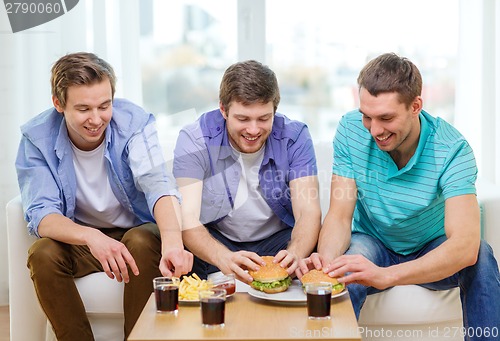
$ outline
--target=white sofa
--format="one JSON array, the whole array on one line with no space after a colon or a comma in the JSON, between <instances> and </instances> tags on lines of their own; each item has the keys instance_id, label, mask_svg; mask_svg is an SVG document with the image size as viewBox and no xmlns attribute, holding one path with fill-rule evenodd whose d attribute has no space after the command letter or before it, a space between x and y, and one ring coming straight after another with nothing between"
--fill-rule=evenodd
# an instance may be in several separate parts
<instances>
[{"instance_id":1,"label":"white sofa","mask_svg":"<svg viewBox=\"0 0 500 341\"><path fill-rule=\"evenodd\" d=\"M20 195L7 203L7 227L8 249L10 324L10 341L43 341L56 340L51 327L41 309L32 284L27 266L27 250L36 238L28 235L23 213ZM103 273L95 273L75 280L77 286L82 298L97 341L123 341L124 336L123 325L123 284L109 278Z\"/></svg>"},{"instance_id":2,"label":"white sofa","mask_svg":"<svg viewBox=\"0 0 500 341\"><path fill-rule=\"evenodd\" d=\"M414 285L393 288L385 292L369 296L362 310L359 322L364 340L402 339L407 340L435 340L444 338L444 333L453 331L462 325L461 308L458 289L447 291L433 292ZM10 333L12 341L32 341L55 340L52 330L39 306L26 265L27 250L35 238L28 235L23 215L20 197L16 197L7 204L7 223L9 278L10 320ZM123 317L122 306L123 284L110 280L104 273L97 273L75 280L85 305L97 341L113 341L123 340ZM482 221L484 236L492 246L496 255L500 255L500 187L479 183L478 188L479 199L483 210ZM318 160L322 210L325 214L328 207L331 171L331 146L327 144L320 144L315 147ZM446 340L461 340L460 336Z\"/></svg>"}]
</instances>

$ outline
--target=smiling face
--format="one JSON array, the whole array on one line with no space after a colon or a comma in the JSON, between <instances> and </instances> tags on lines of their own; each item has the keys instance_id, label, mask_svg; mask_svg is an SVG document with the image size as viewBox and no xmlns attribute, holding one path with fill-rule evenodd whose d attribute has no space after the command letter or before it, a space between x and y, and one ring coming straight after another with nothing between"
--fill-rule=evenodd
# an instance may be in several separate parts
<instances>
[{"instance_id":1,"label":"smiling face","mask_svg":"<svg viewBox=\"0 0 500 341\"><path fill-rule=\"evenodd\" d=\"M388 152L399 166L404 166L415 152L417 146L420 133L420 127L419 114L422 108L422 99L418 95L409 107L400 101L397 92L380 93L378 96L372 96L366 89L361 88L359 93L360 99L360 110L363 115L363 124L365 128L369 130L378 147L382 150Z\"/></svg>"},{"instance_id":2,"label":"smiling face","mask_svg":"<svg viewBox=\"0 0 500 341\"><path fill-rule=\"evenodd\" d=\"M73 144L78 148L85 151L89 151L98 147L103 142L105 130L111 120L112 114L112 90L109 80L105 79L103 81L89 85L73 85L68 88L67 93L66 105L63 107L57 98L53 95L53 102L56 110L64 115L69 137Z\"/></svg>"},{"instance_id":3,"label":"smiling face","mask_svg":"<svg viewBox=\"0 0 500 341\"><path fill-rule=\"evenodd\" d=\"M244 153L255 153L261 149L271 132L274 118L274 106L272 102L264 104L260 103L256 103L248 105L244 105L237 102L232 102L229 109L226 112L221 104L220 108L223 116L226 120L226 123L229 139L233 147L237 150Z\"/></svg>"}]
</instances>

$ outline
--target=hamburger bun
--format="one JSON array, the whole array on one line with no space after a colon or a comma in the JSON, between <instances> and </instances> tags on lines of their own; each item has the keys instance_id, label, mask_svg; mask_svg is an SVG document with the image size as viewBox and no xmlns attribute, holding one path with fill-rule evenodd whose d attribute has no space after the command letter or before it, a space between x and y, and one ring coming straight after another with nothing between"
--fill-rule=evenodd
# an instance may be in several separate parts
<instances>
[{"instance_id":1,"label":"hamburger bun","mask_svg":"<svg viewBox=\"0 0 500 341\"><path fill-rule=\"evenodd\" d=\"M253 281L250 284L251 287L257 290L262 291L269 294L282 292L287 290L291 283L291 279L288 274L286 269L282 268L278 263L273 263L274 256L262 256L263 261L264 259L265 265L260 266L260 269L256 271L251 270L250 269L248 273L253 277Z\"/></svg>"},{"instance_id":2,"label":"hamburger bun","mask_svg":"<svg viewBox=\"0 0 500 341\"><path fill-rule=\"evenodd\" d=\"M319 270L313 269L307 273L302 276L301 281L303 286L309 283L320 283L326 282L331 283L332 287L332 295L342 292L345 288L345 285L343 283L339 283L337 279L329 276L324 272Z\"/></svg>"},{"instance_id":3,"label":"hamburger bun","mask_svg":"<svg viewBox=\"0 0 500 341\"><path fill-rule=\"evenodd\" d=\"M255 280L266 283L270 282L277 281L284 279L289 276L286 270L277 263L273 263L274 256L262 256L261 258L264 260L265 264L264 266L260 266L260 270L254 271L250 270L249 273L253 278Z\"/></svg>"}]
</instances>

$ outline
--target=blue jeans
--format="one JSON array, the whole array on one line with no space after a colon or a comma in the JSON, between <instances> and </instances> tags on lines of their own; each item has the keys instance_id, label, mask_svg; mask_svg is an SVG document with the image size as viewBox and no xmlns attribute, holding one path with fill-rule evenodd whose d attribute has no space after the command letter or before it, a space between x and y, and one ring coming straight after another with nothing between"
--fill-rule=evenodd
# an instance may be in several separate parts
<instances>
[{"instance_id":1,"label":"blue jeans","mask_svg":"<svg viewBox=\"0 0 500 341\"><path fill-rule=\"evenodd\" d=\"M436 282L419 285L432 290L446 290L459 286L460 290L465 331L470 330L473 335L476 329L482 331L494 328L500 329L500 278L498 264L494 257L492 249L486 241L482 240L480 246L478 257L476 264L468 267L449 277ZM387 267L416 259L436 248L446 240L445 236L437 238L429 243L419 251L405 256L391 251L377 239L363 233L353 233L350 247L345 254L361 254L380 267ZM348 289L357 319L367 296L382 291L378 289L357 284L349 284ZM464 340L492 340L496 338L477 337L474 335L466 336Z\"/></svg>"},{"instance_id":2,"label":"blue jeans","mask_svg":"<svg viewBox=\"0 0 500 341\"><path fill-rule=\"evenodd\" d=\"M213 228L208 227L208 230L212 236L224 245L230 250L234 252L244 250L254 252L261 256L269 255L274 256L281 250L286 249L291 239L292 228L288 228L281 230L262 240L253 242L236 242L229 239ZM215 266L206 262L195 256L192 272L197 274L201 279L206 279L209 274L220 270Z\"/></svg>"}]
</instances>

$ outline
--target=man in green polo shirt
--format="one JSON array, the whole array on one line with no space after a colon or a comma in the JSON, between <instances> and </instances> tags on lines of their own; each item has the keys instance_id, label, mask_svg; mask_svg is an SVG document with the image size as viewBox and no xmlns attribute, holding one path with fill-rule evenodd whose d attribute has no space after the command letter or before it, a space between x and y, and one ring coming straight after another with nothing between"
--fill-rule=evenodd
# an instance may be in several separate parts
<instances>
[{"instance_id":1,"label":"man in green polo shirt","mask_svg":"<svg viewBox=\"0 0 500 341\"><path fill-rule=\"evenodd\" d=\"M472 149L462 135L448 123L425 112L421 95L422 79L419 70L411 61L393 54L384 54L367 63L358 77L360 109L348 113L342 118L335 136L331 188L330 207L320 233L317 252L301 261L298 277L313 268L320 269L349 286L349 292L357 318L366 296L398 285L417 284L433 290L444 290L460 286L465 330L500 327L500 278L497 264L490 246L480 238L480 216L475 187L477 168ZM470 334L472 340L479 339Z\"/></svg>"}]
</instances>

